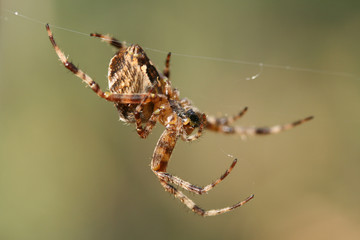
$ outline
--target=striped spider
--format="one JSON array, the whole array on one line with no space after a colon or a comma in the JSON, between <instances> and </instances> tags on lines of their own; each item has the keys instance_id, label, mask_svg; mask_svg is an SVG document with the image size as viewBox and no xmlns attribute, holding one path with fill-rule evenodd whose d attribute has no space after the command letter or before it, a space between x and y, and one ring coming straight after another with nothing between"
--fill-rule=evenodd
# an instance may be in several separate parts
<instances>
[{"instance_id":1,"label":"striped spider","mask_svg":"<svg viewBox=\"0 0 360 240\"><path fill-rule=\"evenodd\" d=\"M113 102L119 113L120 120L129 123L135 123L138 135L142 138L147 138L157 121L166 127L157 143L152 157L151 168L166 191L172 194L196 214L203 216L213 216L228 212L243 205L252 199L254 194L244 200L229 207L219 209L205 210L201 208L174 186L174 184L186 190L200 195L208 192L223 180L232 170L238 161L234 159L231 165L222 176L210 184L203 187L199 187L170 174L166 171L169 160L176 143L179 138L187 142L194 141L200 137L205 128L219 133L245 135L244 136L273 134L290 129L312 119L310 117L288 124L269 127L249 127L231 126L234 122L245 114L247 108L243 109L240 113L232 117L217 118L206 115L193 106L188 99L180 99L178 90L173 88L169 79L170 74L169 67L171 53L167 55L164 72L158 72L143 50L139 45L132 45L128 47L114 38L104 35L95 33L89 35L101 39L116 48L117 52L110 61L108 73L109 92L103 92L97 83L83 71L70 62L55 42L52 32L47 23L46 27L48 35L55 51L64 66L82 80L100 97L108 101Z\"/></svg>"}]
</instances>

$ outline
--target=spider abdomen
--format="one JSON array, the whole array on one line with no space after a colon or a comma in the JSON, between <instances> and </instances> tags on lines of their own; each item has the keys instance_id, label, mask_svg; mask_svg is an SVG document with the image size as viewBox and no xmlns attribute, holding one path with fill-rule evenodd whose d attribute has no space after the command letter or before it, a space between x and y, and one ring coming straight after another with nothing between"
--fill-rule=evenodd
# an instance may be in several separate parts
<instances>
[{"instance_id":1,"label":"spider abdomen","mask_svg":"<svg viewBox=\"0 0 360 240\"><path fill-rule=\"evenodd\" d=\"M138 45L133 45L129 47L124 48L117 52L110 61L108 72L108 79L109 89L111 93L129 94L136 93L147 93L152 90L155 93L161 93L161 89L157 87L156 81L161 78L160 76L155 67L154 67L142 48ZM119 112L120 120L133 123L135 121L134 112L137 105L114 103ZM142 122L147 122L154 110L154 104L151 103L143 104L141 115Z\"/></svg>"}]
</instances>

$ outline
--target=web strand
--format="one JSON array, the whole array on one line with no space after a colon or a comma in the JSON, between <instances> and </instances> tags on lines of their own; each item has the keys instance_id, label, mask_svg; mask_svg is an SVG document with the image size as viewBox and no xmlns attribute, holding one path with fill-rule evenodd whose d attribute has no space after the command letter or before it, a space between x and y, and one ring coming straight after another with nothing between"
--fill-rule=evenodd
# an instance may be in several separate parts
<instances>
[{"instance_id":1,"label":"web strand","mask_svg":"<svg viewBox=\"0 0 360 240\"><path fill-rule=\"evenodd\" d=\"M247 80L253 80L259 78L265 68L285 70L292 71L305 72L319 74L352 78L358 79L359 77L352 73L332 71L323 70L307 68L292 66L271 64L255 62L241 60L221 58L217 57L205 56L200 56L180 53L172 52L172 56L177 56L181 57L197 59L211 61L223 62L237 64L256 66L259 66L260 69L258 73L252 76L245 78ZM28 21L36 23L45 26L46 22L33 18L27 16L19 13L18 11L12 11L5 9L1 11L3 11L24 19ZM73 33L86 36L91 36L87 33L86 33L63 27L49 24L52 28L54 28ZM163 54L167 54L167 51L146 47L144 49L154 52L162 53ZM8 21L8 17L2 17L2 19Z\"/></svg>"}]
</instances>

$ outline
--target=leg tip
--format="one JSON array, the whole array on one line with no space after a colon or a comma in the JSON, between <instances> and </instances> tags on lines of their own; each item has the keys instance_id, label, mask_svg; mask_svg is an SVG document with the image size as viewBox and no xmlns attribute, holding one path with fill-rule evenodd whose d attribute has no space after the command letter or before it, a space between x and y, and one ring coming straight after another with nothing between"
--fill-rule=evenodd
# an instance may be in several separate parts
<instances>
[{"instance_id":1,"label":"leg tip","mask_svg":"<svg viewBox=\"0 0 360 240\"><path fill-rule=\"evenodd\" d=\"M306 118L305 117L304 121L309 121L315 118L313 117L315 116L310 116Z\"/></svg>"}]
</instances>

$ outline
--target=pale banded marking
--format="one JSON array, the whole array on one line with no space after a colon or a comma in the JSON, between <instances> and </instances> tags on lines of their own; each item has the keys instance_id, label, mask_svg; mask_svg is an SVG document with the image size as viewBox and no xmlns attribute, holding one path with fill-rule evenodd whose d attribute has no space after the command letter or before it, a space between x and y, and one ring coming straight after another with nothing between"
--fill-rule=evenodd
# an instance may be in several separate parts
<instances>
[{"instance_id":1,"label":"pale banded marking","mask_svg":"<svg viewBox=\"0 0 360 240\"><path fill-rule=\"evenodd\" d=\"M207 128L214 131L221 132L227 134L234 134L251 136L254 135L261 135L274 134L294 128L294 127L311 120L314 117L312 116L296 121L292 123L281 125L277 125L270 127L247 127L235 126L221 125L217 125L216 118L212 118L208 117L208 123Z\"/></svg>"},{"instance_id":2,"label":"pale banded marking","mask_svg":"<svg viewBox=\"0 0 360 240\"><path fill-rule=\"evenodd\" d=\"M212 189L227 177L235 166L237 162L237 159L234 159L232 163L225 173L221 175L222 176L214 181L214 182L203 187L199 187L192 184L188 182L183 180L180 178L176 176L174 176L166 172L155 172L156 175L161 179L167 182L172 183L188 191L201 195L206 193Z\"/></svg>"},{"instance_id":3,"label":"pale banded marking","mask_svg":"<svg viewBox=\"0 0 360 240\"><path fill-rule=\"evenodd\" d=\"M253 195L249 196L248 198L232 206L219 209L217 209L205 210L196 205L194 201L193 201L180 191L168 183L162 180L160 180L161 185L163 186L166 191L172 194L177 198L190 209L195 213L205 217L208 216L214 216L222 214L228 212L237 208L243 205L249 201L255 196Z\"/></svg>"},{"instance_id":4,"label":"pale banded marking","mask_svg":"<svg viewBox=\"0 0 360 240\"><path fill-rule=\"evenodd\" d=\"M111 45L119 49L123 48L126 44L125 43L121 43L120 41L115 38L108 36L110 35L105 35L97 33L91 33L90 36L94 37L99 38L103 41L106 42Z\"/></svg>"}]
</instances>

